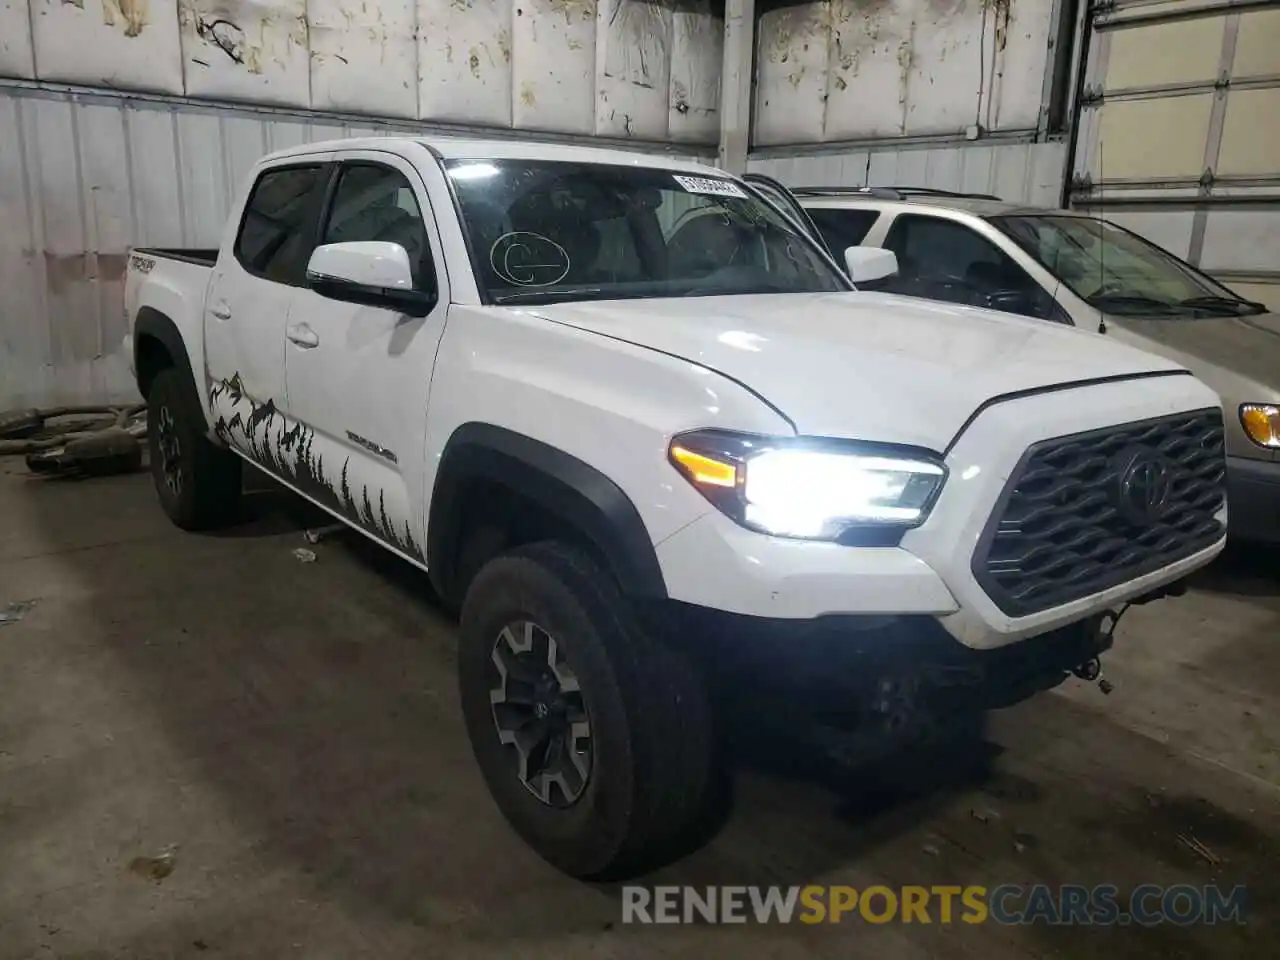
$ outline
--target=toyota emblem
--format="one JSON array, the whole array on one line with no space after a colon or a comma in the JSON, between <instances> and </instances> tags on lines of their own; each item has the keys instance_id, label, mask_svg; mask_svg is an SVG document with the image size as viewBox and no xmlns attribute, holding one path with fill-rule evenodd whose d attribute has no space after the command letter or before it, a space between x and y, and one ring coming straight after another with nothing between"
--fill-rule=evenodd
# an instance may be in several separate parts
<instances>
[{"instance_id":1,"label":"toyota emblem","mask_svg":"<svg viewBox=\"0 0 1280 960\"><path fill-rule=\"evenodd\" d=\"M1170 494L1171 479L1169 468L1162 459L1145 450L1126 451L1120 458L1119 485L1117 504L1123 514L1133 523L1140 525L1150 525L1161 517Z\"/></svg>"}]
</instances>

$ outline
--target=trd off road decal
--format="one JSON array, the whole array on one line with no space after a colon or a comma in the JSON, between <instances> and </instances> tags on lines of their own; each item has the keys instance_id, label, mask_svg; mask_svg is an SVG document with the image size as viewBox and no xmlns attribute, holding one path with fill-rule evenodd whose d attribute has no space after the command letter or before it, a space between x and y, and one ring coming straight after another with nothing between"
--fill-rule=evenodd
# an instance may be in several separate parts
<instances>
[{"instance_id":1,"label":"trd off road decal","mask_svg":"<svg viewBox=\"0 0 1280 960\"><path fill-rule=\"evenodd\" d=\"M224 397L234 411L229 420L219 412L213 430L224 443L244 451L262 468L386 543L419 560L423 560L423 552L414 539L407 522L398 531L385 512L385 492L378 490L376 509L366 485L362 485L358 502L350 487L348 479L349 457L343 461L336 486L326 473L322 456L313 455L314 431L299 422L286 430L287 421L277 410L272 399L259 402L244 391L238 372L228 379L210 380L211 406ZM249 414L245 416L240 404L248 404ZM277 416L282 422L278 425L273 424Z\"/></svg>"}]
</instances>

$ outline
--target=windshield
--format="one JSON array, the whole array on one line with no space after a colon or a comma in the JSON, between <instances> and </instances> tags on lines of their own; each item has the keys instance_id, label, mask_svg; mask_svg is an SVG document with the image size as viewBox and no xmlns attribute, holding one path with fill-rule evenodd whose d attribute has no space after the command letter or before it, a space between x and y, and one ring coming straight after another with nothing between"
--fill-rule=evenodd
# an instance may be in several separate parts
<instances>
[{"instance_id":1,"label":"windshield","mask_svg":"<svg viewBox=\"0 0 1280 960\"><path fill-rule=\"evenodd\" d=\"M1241 298L1222 285L1147 240L1106 221L1094 218L1044 215L991 216L990 222L1009 236L1085 301L1105 312L1134 315L1217 316L1261 313L1265 308Z\"/></svg>"},{"instance_id":2,"label":"windshield","mask_svg":"<svg viewBox=\"0 0 1280 960\"><path fill-rule=\"evenodd\" d=\"M565 301L739 294L825 292L852 289L841 273L781 214L733 180L627 166L529 160L452 161L445 165L457 197L478 281L486 301L497 303L544 303Z\"/></svg>"}]
</instances>

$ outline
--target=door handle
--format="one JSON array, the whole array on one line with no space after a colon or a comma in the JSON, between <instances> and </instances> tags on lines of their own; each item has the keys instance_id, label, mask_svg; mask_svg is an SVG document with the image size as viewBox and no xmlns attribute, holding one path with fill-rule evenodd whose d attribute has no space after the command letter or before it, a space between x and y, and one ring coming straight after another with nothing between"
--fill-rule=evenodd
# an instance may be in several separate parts
<instances>
[{"instance_id":1,"label":"door handle","mask_svg":"<svg viewBox=\"0 0 1280 960\"><path fill-rule=\"evenodd\" d=\"M211 312L215 318L222 320L227 320L232 316L230 306L224 303L220 303L211 308Z\"/></svg>"},{"instance_id":2,"label":"door handle","mask_svg":"<svg viewBox=\"0 0 1280 960\"><path fill-rule=\"evenodd\" d=\"M312 348L319 345L319 339L315 332L305 323L289 325L286 330L286 335L288 339L299 347Z\"/></svg>"}]
</instances>

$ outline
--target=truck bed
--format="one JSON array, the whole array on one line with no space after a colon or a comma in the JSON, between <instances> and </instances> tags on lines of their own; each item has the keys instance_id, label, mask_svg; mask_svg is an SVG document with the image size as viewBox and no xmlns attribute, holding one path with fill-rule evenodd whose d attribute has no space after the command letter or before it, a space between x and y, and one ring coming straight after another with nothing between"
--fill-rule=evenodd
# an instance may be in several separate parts
<instances>
[{"instance_id":1,"label":"truck bed","mask_svg":"<svg viewBox=\"0 0 1280 960\"><path fill-rule=\"evenodd\" d=\"M211 267L215 265L219 252L217 248L163 248L139 247L132 251L142 255L172 259L200 266Z\"/></svg>"}]
</instances>

